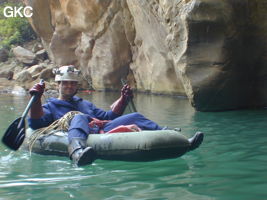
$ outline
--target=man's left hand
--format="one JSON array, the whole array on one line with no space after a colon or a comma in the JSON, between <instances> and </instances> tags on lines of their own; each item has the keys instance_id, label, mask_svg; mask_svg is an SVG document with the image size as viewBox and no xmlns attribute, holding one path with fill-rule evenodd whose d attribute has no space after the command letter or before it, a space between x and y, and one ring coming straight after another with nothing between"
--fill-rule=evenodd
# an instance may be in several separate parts
<instances>
[{"instance_id":1,"label":"man's left hand","mask_svg":"<svg viewBox=\"0 0 267 200\"><path fill-rule=\"evenodd\" d=\"M133 93L131 87L127 84L125 84L121 90L121 95L123 99L127 99L127 100L131 98L133 98Z\"/></svg>"}]
</instances>

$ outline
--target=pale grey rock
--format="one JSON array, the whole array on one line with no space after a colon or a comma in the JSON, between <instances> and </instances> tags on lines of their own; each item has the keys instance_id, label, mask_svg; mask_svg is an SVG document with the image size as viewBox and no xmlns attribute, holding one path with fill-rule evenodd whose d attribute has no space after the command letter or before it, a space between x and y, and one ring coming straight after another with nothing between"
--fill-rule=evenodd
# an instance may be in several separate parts
<instances>
[{"instance_id":1,"label":"pale grey rock","mask_svg":"<svg viewBox=\"0 0 267 200\"><path fill-rule=\"evenodd\" d=\"M32 77L31 73L26 70L21 71L18 75L17 73L16 81L19 82L23 83L27 82L31 82L33 80Z\"/></svg>"},{"instance_id":2,"label":"pale grey rock","mask_svg":"<svg viewBox=\"0 0 267 200\"><path fill-rule=\"evenodd\" d=\"M13 48L13 52L17 60L22 63L26 65L31 65L36 64L37 60L36 62L36 55L30 51L20 46L16 46L18 47Z\"/></svg>"}]
</instances>

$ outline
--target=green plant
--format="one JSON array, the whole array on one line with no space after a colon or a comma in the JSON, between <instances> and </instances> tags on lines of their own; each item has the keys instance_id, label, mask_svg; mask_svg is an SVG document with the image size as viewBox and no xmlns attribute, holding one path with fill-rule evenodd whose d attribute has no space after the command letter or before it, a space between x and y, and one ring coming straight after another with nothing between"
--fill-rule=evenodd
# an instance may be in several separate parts
<instances>
[{"instance_id":1,"label":"green plant","mask_svg":"<svg viewBox=\"0 0 267 200\"><path fill-rule=\"evenodd\" d=\"M23 43L24 42L36 39L36 35L33 30L28 21L26 18L18 17L12 17L8 18L3 16L3 11L6 6L18 6L17 4L7 3L0 5L0 48L3 47L10 49L11 45L19 45Z\"/></svg>"}]
</instances>

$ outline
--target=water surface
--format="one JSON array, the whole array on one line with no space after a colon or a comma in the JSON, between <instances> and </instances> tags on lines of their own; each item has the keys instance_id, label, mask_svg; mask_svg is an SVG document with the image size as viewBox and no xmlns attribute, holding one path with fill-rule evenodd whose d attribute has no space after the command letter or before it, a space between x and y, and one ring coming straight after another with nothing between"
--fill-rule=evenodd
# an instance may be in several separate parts
<instances>
[{"instance_id":1,"label":"water surface","mask_svg":"<svg viewBox=\"0 0 267 200\"><path fill-rule=\"evenodd\" d=\"M267 139L266 135L267 125L267 110L247 110L211 113L195 112L186 100L187 99L139 94L135 98L136 108L144 115L162 125L173 127L181 127L183 135L190 137L198 130L205 132L205 139L201 147L179 158L152 162L126 162L97 160L91 165L83 167L76 167L65 157L37 155L19 151L12 152L0 143L0 199L16 200L23 199L82 199L105 199L110 200L127 199L173 199L196 200L260 200L267 199L267 174L266 170L267 156ZM0 95L0 102L0 128L0 137L12 121L21 114L27 103L28 97L22 96ZM91 94L81 94L84 98L94 102L98 106L105 109L109 109L109 105L116 99L119 93L95 93Z\"/></svg>"}]
</instances>

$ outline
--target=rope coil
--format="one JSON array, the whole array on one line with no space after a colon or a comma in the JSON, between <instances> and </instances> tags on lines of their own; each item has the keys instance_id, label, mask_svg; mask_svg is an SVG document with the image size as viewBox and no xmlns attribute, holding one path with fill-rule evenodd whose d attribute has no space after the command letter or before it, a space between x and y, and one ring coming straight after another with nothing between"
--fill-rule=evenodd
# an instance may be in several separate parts
<instances>
[{"instance_id":1,"label":"rope coil","mask_svg":"<svg viewBox=\"0 0 267 200\"><path fill-rule=\"evenodd\" d=\"M52 130L58 130L67 131L69 127L70 122L76 114L82 114L81 112L77 111L71 111L67 113L64 116L57 120L52 123L52 124L47 127L41 128L37 130L30 136L28 140L29 152L31 153L32 148L37 139L44 135L50 135L54 133Z\"/></svg>"}]
</instances>

